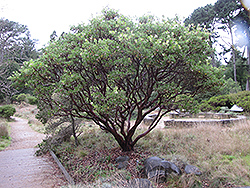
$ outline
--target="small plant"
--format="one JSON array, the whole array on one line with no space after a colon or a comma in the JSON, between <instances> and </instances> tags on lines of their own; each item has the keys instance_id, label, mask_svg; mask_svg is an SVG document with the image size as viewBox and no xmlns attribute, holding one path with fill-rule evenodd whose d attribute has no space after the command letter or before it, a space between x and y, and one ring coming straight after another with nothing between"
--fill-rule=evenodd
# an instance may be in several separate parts
<instances>
[{"instance_id":1,"label":"small plant","mask_svg":"<svg viewBox=\"0 0 250 188\"><path fill-rule=\"evenodd\" d=\"M11 142L11 138L9 137L8 124L5 122L4 121L0 121L0 151L5 149Z\"/></svg>"},{"instance_id":2,"label":"small plant","mask_svg":"<svg viewBox=\"0 0 250 188\"><path fill-rule=\"evenodd\" d=\"M9 133L8 132L7 125L3 123L1 123L0 126L0 137L5 139L8 138L9 138Z\"/></svg>"},{"instance_id":3,"label":"small plant","mask_svg":"<svg viewBox=\"0 0 250 188\"><path fill-rule=\"evenodd\" d=\"M26 94L22 93L20 94L16 97L16 99L18 102L22 102L26 100Z\"/></svg>"},{"instance_id":4,"label":"small plant","mask_svg":"<svg viewBox=\"0 0 250 188\"><path fill-rule=\"evenodd\" d=\"M37 104L37 100L38 101L36 97L29 95L28 94L27 99L29 104L33 105Z\"/></svg>"},{"instance_id":5,"label":"small plant","mask_svg":"<svg viewBox=\"0 0 250 188\"><path fill-rule=\"evenodd\" d=\"M13 107L9 105L3 105L5 106L1 106L0 109L0 117L1 117L5 118L10 119L10 116L13 116L16 111L17 110Z\"/></svg>"}]
</instances>

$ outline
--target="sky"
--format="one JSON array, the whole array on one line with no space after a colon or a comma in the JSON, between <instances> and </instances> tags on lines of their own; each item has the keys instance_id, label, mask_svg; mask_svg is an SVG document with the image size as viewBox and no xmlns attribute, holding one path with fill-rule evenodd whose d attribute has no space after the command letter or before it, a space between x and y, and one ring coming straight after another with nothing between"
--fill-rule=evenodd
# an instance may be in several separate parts
<instances>
[{"instance_id":1,"label":"sky","mask_svg":"<svg viewBox=\"0 0 250 188\"><path fill-rule=\"evenodd\" d=\"M136 16L138 17L149 13L159 17L163 15L166 17L172 18L176 15L183 19L189 16L196 8L204 6L208 4L213 4L218 0L149 0L122 0L124 1L116 0L0 0L0 18L4 18L27 26L31 34L31 38L39 40L38 41L35 47L40 48L47 44L53 31L55 30L58 36L63 32L67 32L70 30L70 26L77 25L83 23L87 24L90 19L100 13L103 8L107 7L119 10L119 12L125 15L133 17Z\"/></svg>"}]
</instances>

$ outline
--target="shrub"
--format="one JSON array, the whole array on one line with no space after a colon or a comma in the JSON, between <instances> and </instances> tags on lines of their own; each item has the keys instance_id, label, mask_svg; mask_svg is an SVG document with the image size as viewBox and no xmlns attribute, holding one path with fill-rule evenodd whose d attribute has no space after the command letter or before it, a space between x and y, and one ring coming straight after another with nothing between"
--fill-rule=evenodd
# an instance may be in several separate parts
<instances>
[{"instance_id":1,"label":"shrub","mask_svg":"<svg viewBox=\"0 0 250 188\"><path fill-rule=\"evenodd\" d=\"M7 130L7 125L4 123L0 123L0 138L8 138L9 137L8 128Z\"/></svg>"},{"instance_id":2,"label":"shrub","mask_svg":"<svg viewBox=\"0 0 250 188\"><path fill-rule=\"evenodd\" d=\"M33 96L28 95L27 98L29 104L33 105L37 104L37 98Z\"/></svg>"},{"instance_id":3,"label":"shrub","mask_svg":"<svg viewBox=\"0 0 250 188\"><path fill-rule=\"evenodd\" d=\"M13 107L9 105L3 105L5 106L1 106L0 109L0 117L7 118L9 119L11 115L12 117L16 111L17 110Z\"/></svg>"},{"instance_id":4,"label":"shrub","mask_svg":"<svg viewBox=\"0 0 250 188\"><path fill-rule=\"evenodd\" d=\"M235 104L243 108L245 112L250 112L250 91L244 91L240 92L226 95L221 95L212 97L208 100L203 101L199 106L199 109L204 112L205 111L219 111L221 107L228 107L229 109Z\"/></svg>"},{"instance_id":5,"label":"shrub","mask_svg":"<svg viewBox=\"0 0 250 188\"><path fill-rule=\"evenodd\" d=\"M26 94L22 93L23 94L19 94L16 98L16 99L18 102L22 102L26 100Z\"/></svg>"},{"instance_id":6,"label":"shrub","mask_svg":"<svg viewBox=\"0 0 250 188\"><path fill-rule=\"evenodd\" d=\"M215 108L209 104L208 103L206 100L205 102L204 102L199 105L199 109L203 112L215 111Z\"/></svg>"},{"instance_id":7,"label":"shrub","mask_svg":"<svg viewBox=\"0 0 250 188\"><path fill-rule=\"evenodd\" d=\"M244 109L245 112L250 112L250 91L244 91L234 94L229 95L229 97L233 104L236 104Z\"/></svg>"}]
</instances>

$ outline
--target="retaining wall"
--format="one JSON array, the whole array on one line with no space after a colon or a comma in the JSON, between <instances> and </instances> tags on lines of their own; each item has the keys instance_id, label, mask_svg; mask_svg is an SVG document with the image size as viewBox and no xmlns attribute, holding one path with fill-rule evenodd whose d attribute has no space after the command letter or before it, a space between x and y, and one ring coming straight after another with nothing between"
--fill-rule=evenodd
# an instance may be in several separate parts
<instances>
[{"instance_id":1,"label":"retaining wall","mask_svg":"<svg viewBox=\"0 0 250 188\"><path fill-rule=\"evenodd\" d=\"M200 125L215 125L226 126L230 126L234 124L235 123L242 122L246 121L246 117L244 116L237 116L236 118L224 119L174 119L164 120L164 124L166 128L175 127L190 127Z\"/></svg>"}]
</instances>

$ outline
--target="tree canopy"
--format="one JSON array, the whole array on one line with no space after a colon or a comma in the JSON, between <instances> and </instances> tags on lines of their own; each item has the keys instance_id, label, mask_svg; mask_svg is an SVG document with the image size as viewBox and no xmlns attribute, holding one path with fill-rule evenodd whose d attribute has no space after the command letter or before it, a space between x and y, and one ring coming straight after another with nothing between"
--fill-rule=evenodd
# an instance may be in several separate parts
<instances>
[{"instance_id":1,"label":"tree canopy","mask_svg":"<svg viewBox=\"0 0 250 188\"><path fill-rule=\"evenodd\" d=\"M88 25L80 25L73 27L71 32L52 42L45 50L43 55L38 59L27 62L23 67L13 78L17 84L24 82L29 86L33 88L40 101L49 106L51 115L69 116L93 120L102 129L112 134L120 146L125 151L134 150L134 145L143 137L155 128L162 116L168 112L177 108L177 104L183 100L181 96L186 95L193 96L206 90L210 90L220 85L220 75L218 70L210 65L210 55L213 50L209 44L209 33L204 32L198 27L191 31L177 20L159 20L152 17L143 17L137 22L112 9L104 9L101 15L92 19ZM154 112L156 116L145 132L135 136L136 130L147 115ZM56 99L60 96L72 102L70 107Z\"/></svg>"},{"instance_id":2,"label":"tree canopy","mask_svg":"<svg viewBox=\"0 0 250 188\"><path fill-rule=\"evenodd\" d=\"M27 61L33 58L37 58L37 53L35 49L35 41L30 38L30 33L27 27L16 22L10 21L7 19L0 18L0 23L0 94L4 95L5 97L13 95L14 90L11 86L11 81L6 78L12 75L12 72L18 70L24 61Z\"/></svg>"}]
</instances>

